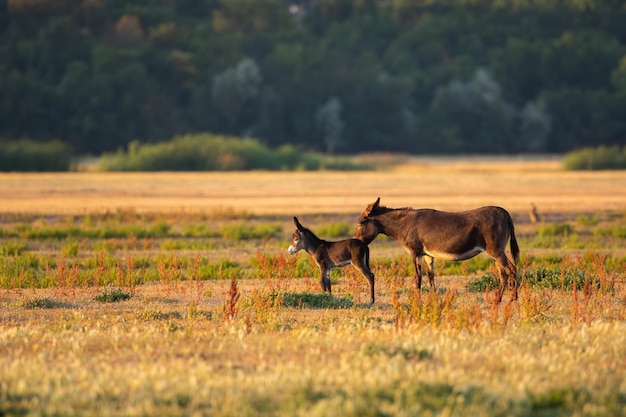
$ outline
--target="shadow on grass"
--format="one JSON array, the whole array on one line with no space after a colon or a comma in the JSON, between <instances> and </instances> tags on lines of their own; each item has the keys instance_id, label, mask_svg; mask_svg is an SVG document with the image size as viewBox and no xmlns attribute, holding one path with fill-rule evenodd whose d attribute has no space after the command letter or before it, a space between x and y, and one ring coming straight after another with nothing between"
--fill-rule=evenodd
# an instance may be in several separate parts
<instances>
[{"instance_id":1,"label":"shadow on grass","mask_svg":"<svg viewBox=\"0 0 626 417\"><path fill-rule=\"evenodd\" d=\"M68 309L75 308L76 305L67 302L46 297L35 297L33 298L25 299L17 301L13 305L14 308L23 309Z\"/></svg>"},{"instance_id":2,"label":"shadow on grass","mask_svg":"<svg viewBox=\"0 0 626 417\"><path fill-rule=\"evenodd\" d=\"M279 294L282 300L282 304L287 307L315 309L346 309L354 306L354 302L348 298L342 297L334 297L333 295L325 293L308 293L310 292L294 293L287 292ZM273 301L278 298L278 294L272 294Z\"/></svg>"}]
</instances>

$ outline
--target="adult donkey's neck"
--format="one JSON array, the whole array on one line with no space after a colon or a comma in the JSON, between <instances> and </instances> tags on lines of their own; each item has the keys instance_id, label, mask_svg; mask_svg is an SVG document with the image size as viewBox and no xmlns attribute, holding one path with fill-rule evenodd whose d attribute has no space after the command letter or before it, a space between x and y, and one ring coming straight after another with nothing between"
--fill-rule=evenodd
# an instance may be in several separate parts
<instances>
[{"instance_id":1,"label":"adult donkey's neck","mask_svg":"<svg viewBox=\"0 0 626 417\"><path fill-rule=\"evenodd\" d=\"M369 216L377 221L379 232L395 239L402 236L402 235L406 229L410 217L414 217L416 213L415 209L407 208L393 208L379 207L375 214L373 213Z\"/></svg>"}]
</instances>

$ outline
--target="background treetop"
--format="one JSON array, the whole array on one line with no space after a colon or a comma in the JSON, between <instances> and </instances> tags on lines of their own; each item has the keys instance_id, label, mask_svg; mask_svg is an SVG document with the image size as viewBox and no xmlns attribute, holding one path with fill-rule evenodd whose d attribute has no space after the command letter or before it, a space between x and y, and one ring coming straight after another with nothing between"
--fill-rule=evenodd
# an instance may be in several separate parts
<instances>
[{"instance_id":1,"label":"background treetop","mask_svg":"<svg viewBox=\"0 0 626 417\"><path fill-rule=\"evenodd\" d=\"M585 146L622 145L626 142L626 11L623 1L563 0L526 1L330 0L183 0L156 2L141 0L0 0L0 138L62 139L80 153L97 154L126 147L130 141L157 142L180 135L207 131L223 135L253 137L272 148L288 144L326 152L402 151L412 153L479 153L562 152Z\"/></svg>"}]
</instances>

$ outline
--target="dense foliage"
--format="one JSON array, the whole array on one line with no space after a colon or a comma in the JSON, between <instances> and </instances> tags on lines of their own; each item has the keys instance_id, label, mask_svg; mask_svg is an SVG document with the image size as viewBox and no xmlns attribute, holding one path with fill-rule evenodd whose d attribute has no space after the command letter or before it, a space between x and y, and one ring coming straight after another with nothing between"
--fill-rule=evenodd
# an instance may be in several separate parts
<instances>
[{"instance_id":1,"label":"dense foliage","mask_svg":"<svg viewBox=\"0 0 626 417\"><path fill-rule=\"evenodd\" d=\"M565 157L564 162L565 169L574 170L599 170L626 169L626 146L620 149L620 147L616 145L611 147L601 146L594 148L585 148L569 152Z\"/></svg>"},{"instance_id":2,"label":"dense foliage","mask_svg":"<svg viewBox=\"0 0 626 417\"><path fill-rule=\"evenodd\" d=\"M8 142L0 141L0 172L22 171L43 172L68 171L71 166L71 151L67 145L59 141L55 140L43 143L39 143L32 140L9 141Z\"/></svg>"},{"instance_id":3,"label":"dense foliage","mask_svg":"<svg viewBox=\"0 0 626 417\"><path fill-rule=\"evenodd\" d=\"M105 153L99 161L99 169L105 171L222 171L245 170L319 170L323 169L346 170L371 169L371 167L363 163L359 164L344 158L327 156L312 152L303 152L290 145L283 145L273 151L255 139L217 136L209 134L194 134L174 138L170 141L153 144L142 144L133 140L129 145L127 151L119 150L115 153Z\"/></svg>"},{"instance_id":4,"label":"dense foliage","mask_svg":"<svg viewBox=\"0 0 626 417\"><path fill-rule=\"evenodd\" d=\"M0 0L0 138L64 139L79 153L97 153L124 148L132 141L155 142L195 132L255 137L271 148L289 144L326 152L399 151L414 153L470 152L562 152L585 146L624 144L626 135L626 8L621 0L529 0L507 1L477 0L395 0L182 0L163 2L107 0Z\"/></svg>"}]
</instances>

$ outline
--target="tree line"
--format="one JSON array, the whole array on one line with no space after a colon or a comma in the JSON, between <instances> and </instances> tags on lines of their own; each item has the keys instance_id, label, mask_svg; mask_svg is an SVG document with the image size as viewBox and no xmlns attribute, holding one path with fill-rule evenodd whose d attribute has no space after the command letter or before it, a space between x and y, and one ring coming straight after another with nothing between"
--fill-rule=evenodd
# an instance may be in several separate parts
<instances>
[{"instance_id":1,"label":"tree line","mask_svg":"<svg viewBox=\"0 0 626 417\"><path fill-rule=\"evenodd\" d=\"M286 145L330 153L393 151L416 153L488 153L563 152L582 147L626 143L626 8L621 0L176 0L155 2L143 0L0 0L0 139L64 140L78 153L98 154L126 147L131 141L153 143L196 132L255 138L271 148Z\"/></svg>"}]
</instances>

